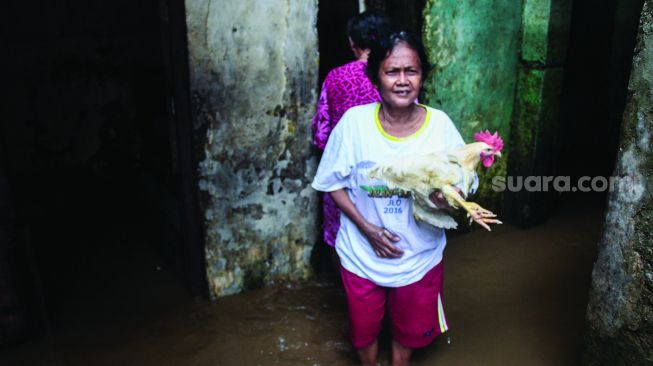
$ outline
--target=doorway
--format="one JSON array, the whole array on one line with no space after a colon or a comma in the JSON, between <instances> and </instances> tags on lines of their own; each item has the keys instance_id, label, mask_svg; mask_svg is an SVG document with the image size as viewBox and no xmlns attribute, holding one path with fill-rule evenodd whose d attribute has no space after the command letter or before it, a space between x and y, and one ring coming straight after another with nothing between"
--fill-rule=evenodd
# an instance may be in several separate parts
<instances>
[{"instance_id":1,"label":"doorway","mask_svg":"<svg viewBox=\"0 0 653 366\"><path fill-rule=\"evenodd\" d=\"M121 313L138 314L149 307L183 301L192 296L206 296L206 280L195 186L185 54L185 37L183 0L150 0L136 4L124 1L71 1L64 6L54 5L35 7L18 2L10 2L12 38L9 46L12 50L8 88L12 93L7 122L0 128L3 148L1 173L8 183L6 191L13 205L2 212L13 218L11 238L11 275L21 312L26 315L28 332L34 335L44 332L56 335L114 321L113 316Z\"/></svg>"},{"instance_id":2,"label":"doorway","mask_svg":"<svg viewBox=\"0 0 653 366\"><path fill-rule=\"evenodd\" d=\"M573 2L567 59L564 66L565 70L563 91L561 99L561 121L558 133L560 144L560 156L558 161L556 175L570 176L573 183L583 176L595 177L597 176L608 177L613 173L619 140L620 128L627 95L628 82L643 1L626 1L614 0L608 1L602 6L596 6L595 2L583 0ZM605 192L597 194L600 200L605 198Z\"/></svg>"},{"instance_id":3,"label":"doorway","mask_svg":"<svg viewBox=\"0 0 653 366\"><path fill-rule=\"evenodd\" d=\"M360 1L352 0L319 1L317 29L318 31L320 62L319 71L319 81L322 82L330 70L353 60L353 55L348 43L346 30L348 19L360 12ZM425 0L365 0L365 10L377 11L386 15L392 22L397 29L408 30L421 35L422 16Z\"/></svg>"}]
</instances>

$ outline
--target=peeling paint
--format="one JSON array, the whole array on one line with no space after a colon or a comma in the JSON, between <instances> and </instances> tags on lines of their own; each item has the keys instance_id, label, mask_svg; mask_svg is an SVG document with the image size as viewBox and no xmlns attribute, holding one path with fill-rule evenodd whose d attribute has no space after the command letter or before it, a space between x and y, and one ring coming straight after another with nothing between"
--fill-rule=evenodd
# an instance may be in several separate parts
<instances>
[{"instance_id":1,"label":"peeling paint","mask_svg":"<svg viewBox=\"0 0 653 366\"><path fill-rule=\"evenodd\" d=\"M206 0L187 1L187 14L194 123L200 137L199 185L205 217L207 273L212 295L223 296L282 280L301 280L311 275L309 258L317 232L317 195L309 186L317 164L316 157L311 155L310 140L310 121L316 100L317 69L316 2L257 2L247 1L213 4Z\"/></svg>"}]
</instances>

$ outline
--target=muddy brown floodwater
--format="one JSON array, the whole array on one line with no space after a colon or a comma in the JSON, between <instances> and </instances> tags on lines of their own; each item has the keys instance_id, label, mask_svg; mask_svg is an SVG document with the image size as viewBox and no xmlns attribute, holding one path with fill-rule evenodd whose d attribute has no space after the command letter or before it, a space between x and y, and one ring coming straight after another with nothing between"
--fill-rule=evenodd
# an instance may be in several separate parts
<instances>
[{"instance_id":1,"label":"muddy brown floodwater","mask_svg":"<svg viewBox=\"0 0 653 366\"><path fill-rule=\"evenodd\" d=\"M356 365L356 359L347 339L347 325L344 296L338 285L313 283L278 286L220 299L212 303L190 300L178 286L171 286L175 278L165 271L153 271L127 293L121 290L128 279L116 280L115 287L104 288L92 296L86 295L64 313L65 325L55 329L49 336L0 351L0 365ZM581 202L560 211L545 224L526 231L506 224L489 233L478 230L450 239L445 254L445 287L444 302L450 331L427 348L415 353L414 365L579 365L584 315L595 249L601 229L602 204ZM388 365L389 334L382 334L382 365Z\"/></svg>"}]
</instances>

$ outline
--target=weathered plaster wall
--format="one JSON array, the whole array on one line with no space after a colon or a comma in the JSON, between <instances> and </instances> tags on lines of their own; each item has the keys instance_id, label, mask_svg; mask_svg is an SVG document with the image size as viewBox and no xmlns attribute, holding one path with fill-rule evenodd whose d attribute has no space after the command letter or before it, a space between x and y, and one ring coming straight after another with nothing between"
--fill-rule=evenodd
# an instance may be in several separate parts
<instances>
[{"instance_id":1,"label":"weathered plaster wall","mask_svg":"<svg viewBox=\"0 0 653 366\"><path fill-rule=\"evenodd\" d=\"M513 109L519 46L519 33L521 18L521 3L508 0L463 2L452 0L427 0L424 10L423 38L434 68L425 83L425 98L427 104L443 110L451 117L467 141L471 141L473 133L483 129L498 130L509 148L510 121ZM496 209L500 207L500 195L491 190L490 177L496 175L505 175L507 152L491 170L481 174L481 185L477 200L483 205Z\"/></svg>"},{"instance_id":2,"label":"weathered plaster wall","mask_svg":"<svg viewBox=\"0 0 653 366\"><path fill-rule=\"evenodd\" d=\"M226 295L281 279L302 279L310 274L309 258L317 233L317 195L309 186L318 160L310 154L310 119L315 106L317 77L316 1L228 1L190 0L186 3L192 100L199 158L200 188L204 195L202 201L205 218L207 272L211 293L216 296Z\"/></svg>"},{"instance_id":3,"label":"weathered plaster wall","mask_svg":"<svg viewBox=\"0 0 653 366\"><path fill-rule=\"evenodd\" d=\"M563 86L563 66L566 55L567 43L571 14L571 0L523 0L523 8L521 34L521 49L518 68L518 79L515 97L515 108L511 128L511 152L508 172L510 176L548 176L553 174L558 149L555 145L557 139L560 114L560 96ZM548 214L548 205L551 200L550 193L521 191L517 192L507 192L505 198L507 218L524 226L528 226L543 220Z\"/></svg>"},{"instance_id":4,"label":"weathered plaster wall","mask_svg":"<svg viewBox=\"0 0 653 366\"><path fill-rule=\"evenodd\" d=\"M653 152L650 139L653 132L653 0L647 0L644 4L630 78L628 97L621 132L621 139L614 176L631 178L617 186L616 190L609 195L603 236L599 244L599 255L593 271L593 280L587 314L588 330L586 341L585 363L592 365L641 365L653 363L653 241L650 233L653 222Z\"/></svg>"}]
</instances>

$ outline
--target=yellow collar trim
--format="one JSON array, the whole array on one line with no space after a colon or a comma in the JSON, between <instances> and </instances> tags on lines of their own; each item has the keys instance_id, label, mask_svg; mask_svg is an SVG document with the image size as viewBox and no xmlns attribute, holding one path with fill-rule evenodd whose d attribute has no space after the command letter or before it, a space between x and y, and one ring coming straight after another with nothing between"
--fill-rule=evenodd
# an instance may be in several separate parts
<instances>
[{"instance_id":1,"label":"yellow collar trim","mask_svg":"<svg viewBox=\"0 0 653 366\"><path fill-rule=\"evenodd\" d=\"M388 134L383 128L380 121L379 116L380 108L382 103L377 103L374 113L375 123L380 133L386 138L392 141L405 141L413 139L417 137L424 132L430 122L431 112L429 108L422 104L417 103L417 105L423 107L426 111L425 119L421 127L416 131L410 135L403 137L398 137Z\"/></svg>"}]
</instances>

